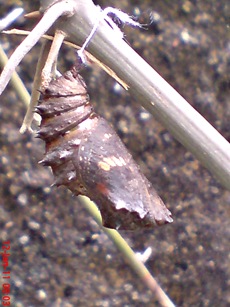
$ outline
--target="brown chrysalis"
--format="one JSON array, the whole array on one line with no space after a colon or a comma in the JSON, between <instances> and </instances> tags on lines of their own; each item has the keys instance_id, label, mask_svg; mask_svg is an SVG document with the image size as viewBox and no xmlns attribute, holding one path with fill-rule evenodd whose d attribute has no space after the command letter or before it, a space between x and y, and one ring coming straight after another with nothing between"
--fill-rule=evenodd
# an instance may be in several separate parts
<instances>
[{"instance_id":1,"label":"brown chrysalis","mask_svg":"<svg viewBox=\"0 0 230 307\"><path fill-rule=\"evenodd\" d=\"M104 227L129 230L144 228L152 228L156 225L160 225L172 222L171 214L157 194L152 185L141 172L138 166L116 133L110 126L107 121L95 113L90 103L85 84L77 67L73 68L62 76L50 82L49 87L41 93L43 97L36 110L42 117L41 125L38 136L46 142L46 154L41 163L52 168L56 186L64 185L76 195L85 195L95 202L100 210Z\"/></svg>"}]
</instances>

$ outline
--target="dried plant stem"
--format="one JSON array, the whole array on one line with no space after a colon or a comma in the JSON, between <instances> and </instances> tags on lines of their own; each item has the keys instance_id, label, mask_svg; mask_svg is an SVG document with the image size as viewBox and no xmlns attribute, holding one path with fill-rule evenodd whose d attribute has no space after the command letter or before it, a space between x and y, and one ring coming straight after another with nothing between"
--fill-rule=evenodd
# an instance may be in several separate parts
<instances>
[{"instance_id":1,"label":"dried plant stem","mask_svg":"<svg viewBox=\"0 0 230 307\"><path fill-rule=\"evenodd\" d=\"M74 13L74 1L61 1L63 2L58 2L52 6L47 10L42 18L36 26L19 46L18 46L8 62L5 66L3 71L0 77L0 94L2 93L9 81L13 72L14 72L16 68L24 57L38 41L40 38L52 25L60 16L67 13L70 15Z\"/></svg>"},{"instance_id":2,"label":"dried plant stem","mask_svg":"<svg viewBox=\"0 0 230 307\"><path fill-rule=\"evenodd\" d=\"M55 77L56 71L56 65L57 59L60 49L65 37L65 34L62 32L57 30L55 33L53 40L47 59L44 67L42 71L41 78L41 90L43 90L47 88L49 84L53 77Z\"/></svg>"},{"instance_id":3,"label":"dried plant stem","mask_svg":"<svg viewBox=\"0 0 230 307\"><path fill-rule=\"evenodd\" d=\"M24 119L22 125L20 129L20 133L23 133L28 130L32 132L31 126L32 120L33 122L34 117L38 115L37 113L34 113L35 108L40 95L39 90L41 83L41 73L46 61L49 51L50 46L50 42L49 41L45 41L42 45L35 74L33 84L31 96L29 105ZM39 121L38 125L40 122L40 120ZM39 118L40 119L40 115Z\"/></svg>"},{"instance_id":4,"label":"dried plant stem","mask_svg":"<svg viewBox=\"0 0 230 307\"><path fill-rule=\"evenodd\" d=\"M34 116L34 111L38 101L40 94L38 90L46 88L51 80L53 67L56 62L59 51L65 36L62 32L56 31L54 38L50 49L50 41L45 41L42 46L36 69L33 85L33 87L30 104L27 110L27 112L20 130L20 133L24 133L27 130L32 131L31 126L32 121Z\"/></svg>"},{"instance_id":5,"label":"dried plant stem","mask_svg":"<svg viewBox=\"0 0 230 307\"><path fill-rule=\"evenodd\" d=\"M114 71L100 61L91 54L89 52L85 51L85 55L86 57L89 61L91 64L91 62L96 64L101 67L104 71L117 81L120 85L122 85L125 90L128 90L129 88L127 84L121 79L116 75ZM12 30L3 31L3 33L11 35L21 35L25 36L29 35L30 32L28 31L16 29L10 29ZM81 47L66 40L62 43L68 46L77 50L79 50ZM48 35L44 34L43 36L42 34L42 38L52 41L53 40L53 36Z\"/></svg>"}]
</instances>

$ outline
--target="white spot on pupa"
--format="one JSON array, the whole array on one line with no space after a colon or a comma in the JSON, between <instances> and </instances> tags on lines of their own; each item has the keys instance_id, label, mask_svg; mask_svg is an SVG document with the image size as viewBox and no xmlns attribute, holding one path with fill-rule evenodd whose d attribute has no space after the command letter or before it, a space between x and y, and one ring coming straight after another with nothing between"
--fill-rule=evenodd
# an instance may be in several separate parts
<instances>
[{"instance_id":1,"label":"white spot on pupa","mask_svg":"<svg viewBox=\"0 0 230 307\"><path fill-rule=\"evenodd\" d=\"M116 158L118 157L112 156L110 157L104 158L103 161L113 167L118 166L125 166L126 164L126 163L122 157Z\"/></svg>"},{"instance_id":2,"label":"white spot on pupa","mask_svg":"<svg viewBox=\"0 0 230 307\"><path fill-rule=\"evenodd\" d=\"M71 142L71 144L76 145L80 145L81 141L80 139L73 139L75 140Z\"/></svg>"},{"instance_id":3,"label":"white spot on pupa","mask_svg":"<svg viewBox=\"0 0 230 307\"><path fill-rule=\"evenodd\" d=\"M104 137L107 139L109 139L112 135L107 133L103 135L105 136Z\"/></svg>"},{"instance_id":4,"label":"white spot on pupa","mask_svg":"<svg viewBox=\"0 0 230 307\"><path fill-rule=\"evenodd\" d=\"M116 158L117 157L112 157L117 166L122 166L126 165L126 164L123 158L122 157Z\"/></svg>"},{"instance_id":5,"label":"white spot on pupa","mask_svg":"<svg viewBox=\"0 0 230 307\"><path fill-rule=\"evenodd\" d=\"M127 207L127 205L123 200L119 199L116 203L116 209L119 210Z\"/></svg>"},{"instance_id":6,"label":"white spot on pupa","mask_svg":"<svg viewBox=\"0 0 230 307\"><path fill-rule=\"evenodd\" d=\"M112 158L114 157L110 158L109 156L108 158L104 158L103 161L109 165L113 167L117 166L116 165L116 164L113 160Z\"/></svg>"},{"instance_id":7,"label":"white spot on pupa","mask_svg":"<svg viewBox=\"0 0 230 307\"><path fill-rule=\"evenodd\" d=\"M91 130L96 123L95 120L90 119L92 118L88 118L82 122L78 125L78 130L80 131L87 130Z\"/></svg>"},{"instance_id":8,"label":"white spot on pupa","mask_svg":"<svg viewBox=\"0 0 230 307\"><path fill-rule=\"evenodd\" d=\"M65 158L69 156L70 152L66 150L62 150L60 154L60 159Z\"/></svg>"},{"instance_id":9,"label":"white spot on pupa","mask_svg":"<svg viewBox=\"0 0 230 307\"><path fill-rule=\"evenodd\" d=\"M71 172L69 173L68 174L68 180L70 181L74 179L75 177L75 172Z\"/></svg>"},{"instance_id":10,"label":"white spot on pupa","mask_svg":"<svg viewBox=\"0 0 230 307\"><path fill-rule=\"evenodd\" d=\"M110 165L105 162L101 161L99 162L98 163L98 167L104 170L105 171L109 171L110 169Z\"/></svg>"}]
</instances>

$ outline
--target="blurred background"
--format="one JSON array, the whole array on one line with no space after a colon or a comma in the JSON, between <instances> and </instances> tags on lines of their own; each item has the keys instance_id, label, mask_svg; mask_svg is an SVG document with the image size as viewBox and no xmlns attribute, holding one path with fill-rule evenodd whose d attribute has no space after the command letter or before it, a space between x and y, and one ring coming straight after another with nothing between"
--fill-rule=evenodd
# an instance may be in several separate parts
<instances>
[{"instance_id":1,"label":"blurred background","mask_svg":"<svg viewBox=\"0 0 230 307\"><path fill-rule=\"evenodd\" d=\"M12 305L17 307L26 306L146 306L158 306L153 295L135 275L112 243L71 193L64 188L51 188L53 177L49 169L38 165L44 154L44 143L28 134L21 135L19 131L26 109L12 86L8 86L0 98L0 241L11 240L10 260ZM178 306L230 306L230 287L229 245L230 231L229 221L230 211L230 195L194 157L173 138L159 122L140 106L139 102L95 64L82 71L95 109L111 123L148 178L173 214L174 223L150 231L120 232L135 251L142 252L151 247L153 252L146 265L172 300ZM230 6L225 0L201 1L157 1L115 1L93 1L103 8L109 6L116 7L133 16L140 22L147 25L145 29L123 28L127 42L203 116L228 140L230 140L230 108L229 104L230 90L230 34ZM30 93L41 42L24 58L17 71ZM26 13L39 9L39 1L0 1L1 9L0 18L5 17L14 7L23 7ZM22 40L21 36L1 34L0 39L2 47L9 57ZM75 51L63 46L59 59L59 69L63 72L71 67L75 59ZM35 21L25 20L22 15L9 27L30 30L35 26Z\"/></svg>"}]
</instances>

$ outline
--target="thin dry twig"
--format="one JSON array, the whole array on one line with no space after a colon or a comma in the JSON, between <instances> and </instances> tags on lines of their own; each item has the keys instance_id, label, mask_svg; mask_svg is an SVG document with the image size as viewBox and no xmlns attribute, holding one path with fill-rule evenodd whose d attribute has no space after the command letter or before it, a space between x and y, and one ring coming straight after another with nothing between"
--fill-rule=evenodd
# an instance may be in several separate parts
<instances>
[{"instance_id":1,"label":"thin dry twig","mask_svg":"<svg viewBox=\"0 0 230 307\"><path fill-rule=\"evenodd\" d=\"M24 133L27 131L33 132L31 125L33 120L38 114L34 112L36 106L39 98L40 94L38 90L40 88L41 82L41 73L46 61L48 55L50 44L48 41L44 41L42 45L35 74L33 84L31 96L29 105L21 127L20 129L20 133ZM39 122L38 125L40 124L40 119ZM39 115L39 120L40 118L40 116Z\"/></svg>"},{"instance_id":2,"label":"thin dry twig","mask_svg":"<svg viewBox=\"0 0 230 307\"><path fill-rule=\"evenodd\" d=\"M100 61L90 53L86 51L85 52L86 58L88 59L90 63L94 63L101 67L105 72L113 78L126 90L130 89L129 88L128 84L126 83L120 78L118 76L112 69ZM2 33L10 35L20 35L25 36L29 35L30 31L21 30L17 29L10 29L12 30L3 31ZM67 40L66 40L62 42L69 47L79 50L81 47ZM45 34L40 37L51 41L53 40L53 36Z\"/></svg>"},{"instance_id":3,"label":"thin dry twig","mask_svg":"<svg viewBox=\"0 0 230 307\"><path fill-rule=\"evenodd\" d=\"M47 88L50 82L56 73L56 65L57 59L60 49L65 37L65 34L62 32L57 30L55 33L53 40L47 59L44 67L42 71L41 80L41 90L43 90Z\"/></svg>"},{"instance_id":4,"label":"thin dry twig","mask_svg":"<svg viewBox=\"0 0 230 307\"><path fill-rule=\"evenodd\" d=\"M75 10L74 1L65 1L57 2L46 11L42 18L36 26L25 39L17 48L6 65L0 77L0 95L7 85L10 79L12 74L21 61L24 57L38 41L43 34L48 30L59 17L65 14L71 15L74 14L74 8Z\"/></svg>"},{"instance_id":5,"label":"thin dry twig","mask_svg":"<svg viewBox=\"0 0 230 307\"><path fill-rule=\"evenodd\" d=\"M46 88L51 80L52 76L51 72L53 68L54 63L56 62L58 53L63 42L64 36L62 32L56 31L53 42L50 50L50 44L47 40L43 43L37 65L33 84L33 88L31 98L30 104L20 129L20 133L23 133L28 130L28 131L32 132L31 125L34 115L34 111L38 101L40 94L38 89L42 89Z\"/></svg>"}]
</instances>

